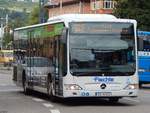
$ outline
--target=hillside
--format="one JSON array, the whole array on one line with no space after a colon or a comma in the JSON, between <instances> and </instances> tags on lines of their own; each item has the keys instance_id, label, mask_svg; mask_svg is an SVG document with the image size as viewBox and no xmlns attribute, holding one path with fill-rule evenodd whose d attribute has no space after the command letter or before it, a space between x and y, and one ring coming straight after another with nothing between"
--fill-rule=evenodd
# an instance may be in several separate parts
<instances>
[{"instance_id":1,"label":"hillside","mask_svg":"<svg viewBox=\"0 0 150 113\"><path fill-rule=\"evenodd\" d=\"M0 9L9 9L9 10L22 12L23 11L30 12L34 7L38 5L38 3L24 2L19 1L21 2L19 2L15 0L0 0Z\"/></svg>"},{"instance_id":2,"label":"hillside","mask_svg":"<svg viewBox=\"0 0 150 113\"><path fill-rule=\"evenodd\" d=\"M29 17L29 13L33 10L33 8L38 6L40 4L31 2L25 2L19 1L19 2L16 0L0 0L0 18L3 18L1 19L0 19L0 23L1 23L5 24L6 22L6 15L8 15L8 18L9 24L12 28L21 27L19 26L24 26L27 22Z\"/></svg>"}]
</instances>

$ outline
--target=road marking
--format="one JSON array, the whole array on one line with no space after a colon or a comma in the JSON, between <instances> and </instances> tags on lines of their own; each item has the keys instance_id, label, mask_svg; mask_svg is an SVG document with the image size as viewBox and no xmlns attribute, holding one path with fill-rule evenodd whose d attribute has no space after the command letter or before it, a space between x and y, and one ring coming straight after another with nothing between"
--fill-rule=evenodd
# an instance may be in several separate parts
<instances>
[{"instance_id":1,"label":"road marking","mask_svg":"<svg viewBox=\"0 0 150 113\"><path fill-rule=\"evenodd\" d=\"M52 113L59 113L61 112L57 109L54 109L49 111Z\"/></svg>"},{"instance_id":2,"label":"road marking","mask_svg":"<svg viewBox=\"0 0 150 113\"><path fill-rule=\"evenodd\" d=\"M33 98L31 99L37 102L43 102L45 100L37 98Z\"/></svg>"},{"instance_id":3,"label":"road marking","mask_svg":"<svg viewBox=\"0 0 150 113\"><path fill-rule=\"evenodd\" d=\"M125 100L134 102L139 103L140 103L140 100L135 100L128 98L124 98Z\"/></svg>"},{"instance_id":4,"label":"road marking","mask_svg":"<svg viewBox=\"0 0 150 113\"><path fill-rule=\"evenodd\" d=\"M52 104L48 103L43 103L44 106L48 108L51 107L51 108L54 107Z\"/></svg>"}]
</instances>

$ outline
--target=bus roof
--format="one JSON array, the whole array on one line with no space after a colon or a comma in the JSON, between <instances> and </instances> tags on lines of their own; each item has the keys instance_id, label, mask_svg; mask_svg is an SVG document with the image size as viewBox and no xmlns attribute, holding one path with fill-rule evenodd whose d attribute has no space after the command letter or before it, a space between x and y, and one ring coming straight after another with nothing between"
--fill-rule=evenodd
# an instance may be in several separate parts
<instances>
[{"instance_id":1,"label":"bus roof","mask_svg":"<svg viewBox=\"0 0 150 113\"><path fill-rule=\"evenodd\" d=\"M111 20L118 19L114 16L109 14L63 14L65 15L61 15L49 18L48 21L48 22L51 21L58 20L69 21L67 22L74 21L96 21L107 20Z\"/></svg>"},{"instance_id":2,"label":"bus roof","mask_svg":"<svg viewBox=\"0 0 150 113\"><path fill-rule=\"evenodd\" d=\"M48 19L48 22L40 24L33 25L19 28L16 28L15 31L18 30L31 28L40 26L45 25L46 25L59 22L64 22L66 25L67 27L67 23L72 22L81 22L85 21L98 22L102 21L111 22L111 21L116 22L136 22L135 20L129 19L118 19L114 16L109 14L62 14L64 15L55 16Z\"/></svg>"}]
</instances>

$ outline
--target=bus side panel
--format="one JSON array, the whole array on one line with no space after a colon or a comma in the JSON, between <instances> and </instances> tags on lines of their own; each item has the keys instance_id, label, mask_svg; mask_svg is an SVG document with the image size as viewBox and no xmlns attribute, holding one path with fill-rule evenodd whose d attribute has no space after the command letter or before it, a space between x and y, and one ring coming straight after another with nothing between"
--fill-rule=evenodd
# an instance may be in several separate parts
<instances>
[{"instance_id":1,"label":"bus side panel","mask_svg":"<svg viewBox=\"0 0 150 113\"><path fill-rule=\"evenodd\" d=\"M150 58L139 58L139 70L143 70L141 71L139 71L139 81L142 82L149 82L150 84Z\"/></svg>"}]
</instances>

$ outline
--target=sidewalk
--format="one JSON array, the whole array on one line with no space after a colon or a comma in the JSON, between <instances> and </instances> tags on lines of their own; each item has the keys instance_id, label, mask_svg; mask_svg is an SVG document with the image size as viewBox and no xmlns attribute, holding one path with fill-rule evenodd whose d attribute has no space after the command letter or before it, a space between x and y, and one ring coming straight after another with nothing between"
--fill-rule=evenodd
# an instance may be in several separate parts
<instances>
[{"instance_id":1,"label":"sidewalk","mask_svg":"<svg viewBox=\"0 0 150 113\"><path fill-rule=\"evenodd\" d=\"M10 70L7 70L7 68L1 68L0 71L0 93L3 92L19 91L22 91L22 88L16 86L16 83L15 85L12 79L13 70L12 70L10 66Z\"/></svg>"},{"instance_id":2,"label":"sidewalk","mask_svg":"<svg viewBox=\"0 0 150 113\"><path fill-rule=\"evenodd\" d=\"M6 73L6 70L10 71L11 70L14 68L8 66L4 67L3 64L0 64L0 74L4 69Z\"/></svg>"},{"instance_id":3,"label":"sidewalk","mask_svg":"<svg viewBox=\"0 0 150 113\"><path fill-rule=\"evenodd\" d=\"M13 85L14 84L12 80L12 70L7 70L3 69L5 70L1 69L0 70L0 86L3 85L4 87L4 83L6 85Z\"/></svg>"}]
</instances>

